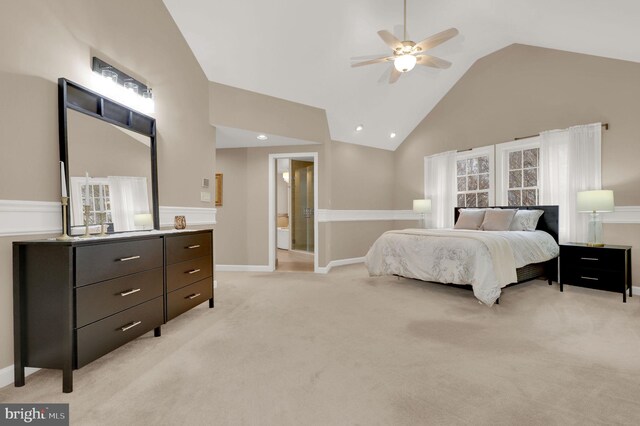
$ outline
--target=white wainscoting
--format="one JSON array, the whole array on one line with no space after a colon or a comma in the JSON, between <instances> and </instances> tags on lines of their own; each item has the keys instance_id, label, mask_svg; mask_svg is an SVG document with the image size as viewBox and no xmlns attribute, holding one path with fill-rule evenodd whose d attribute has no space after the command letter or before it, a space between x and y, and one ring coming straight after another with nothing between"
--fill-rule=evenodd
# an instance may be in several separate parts
<instances>
[{"instance_id":1,"label":"white wainscoting","mask_svg":"<svg viewBox=\"0 0 640 426\"><path fill-rule=\"evenodd\" d=\"M180 215L185 216L187 226L194 225L212 225L216 224L216 218L217 208L189 207L159 206L160 225L161 227L174 225L174 217Z\"/></svg>"},{"instance_id":2,"label":"white wainscoting","mask_svg":"<svg viewBox=\"0 0 640 426\"><path fill-rule=\"evenodd\" d=\"M611 213L601 213L601 218L604 223L635 224L640 223L640 206L622 206L618 207L615 207L615 211Z\"/></svg>"},{"instance_id":3,"label":"white wainscoting","mask_svg":"<svg viewBox=\"0 0 640 426\"><path fill-rule=\"evenodd\" d=\"M62 229L61 210L61 204L57 202L13 200L0 200L0 237L15 236L53 234L60 234ZM182 215L186 217L187 225L216 225L216 208L184 207L160 206L160 226L173 226L175 215Z\"/></svg>"},{"instance_id":4,"label":"white wainscoting","mask_svg":"<svg viewBox=\"0 0 640 426\"><path fill-rule=\"evenodd\" d=\"M411 210L340 210L318 209L316 211L318 222L333 222L356 221L383 221L406 220L421 220L421 215Z\"/></svg>"}]
</instances>

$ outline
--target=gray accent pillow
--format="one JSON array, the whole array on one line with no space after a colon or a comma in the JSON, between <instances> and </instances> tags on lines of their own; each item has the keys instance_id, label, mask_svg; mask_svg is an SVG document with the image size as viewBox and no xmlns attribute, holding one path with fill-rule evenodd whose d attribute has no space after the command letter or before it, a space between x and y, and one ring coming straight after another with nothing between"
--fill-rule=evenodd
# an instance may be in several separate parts
<instances>
[{"instance_id":1,"label":"gray accent pillow","mask_svg":"<svg viewBox=\"0 0 640 426\"><path fill-rule=\"evenodd\" d=\"M487 209L484 216L484 221L483 221L480 229L487 231L508 231L515 215L517 210L513 209Z\"/></svg>"},{"instance_id":2,"label":"gray accent pillow","mask_svg":"<svg viewBox=\"0 0 640 426\"><path fill-rule=\"evenodd\" d=\"M535 231L537 226L538 221L545 211L542 210L517 210L513 220L510 226L510 231Z\"/></svg>"},{"instance_id":3,"label":"gray accent pillow","mask_svg":"<svg viewBox=\"0 0 640 426\"><path fill-rule=\"evenodd\" d=\"M483 222L485 214L485 209L460 209L459 212L460 213L458 219L455 224L453 229L462 229L479 230Z\"/></svg>"}]
</instances>

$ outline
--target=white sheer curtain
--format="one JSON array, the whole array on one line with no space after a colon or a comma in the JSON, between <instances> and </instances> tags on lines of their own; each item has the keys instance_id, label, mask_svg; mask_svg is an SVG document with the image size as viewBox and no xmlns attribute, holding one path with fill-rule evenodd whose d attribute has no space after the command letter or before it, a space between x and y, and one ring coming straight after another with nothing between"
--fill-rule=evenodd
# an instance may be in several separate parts
<instances>
[{"instance_id":1,"label":"white sheer curtain","mask_svg":"<svg viewBox=\"0 0 640 426\"><path fill-rule=\"evenodd\" d=\"M149 202L146 177L108 176L108 183L110 192L111 210L114 227L114 232L125 231L135 230L134 217L137 214L149 213Z\"/></svg>"},{"instance_id":2,"label":"white sheer curtain","mask_svg":"<svg viewBox=\"0 0 640 426\"><path fill-rule=\"evenodd\" d=\"M559 238L560 242L578 242L586 240L588 215L577 212L576 205L577 191L601 189L601 123L587 125L575 126L565 130L557 130L542 132L540 136L540 204L545 205L559 205L560 222Z\"/></svg>"},{"instance_id":3,"label":"white sheer curtain","mask_svg":"<svg viewBox=\"0 0 640 426\"><path fill-rule=\"evenodd\" d=\"M456 205L456 151L449 151L443 153L427 157L425 157L425 198L431 199L432 205L432 218L431 227L438 228L449 228L453 227L454 217L454 208Z\"/></svg>"}]
</instances>

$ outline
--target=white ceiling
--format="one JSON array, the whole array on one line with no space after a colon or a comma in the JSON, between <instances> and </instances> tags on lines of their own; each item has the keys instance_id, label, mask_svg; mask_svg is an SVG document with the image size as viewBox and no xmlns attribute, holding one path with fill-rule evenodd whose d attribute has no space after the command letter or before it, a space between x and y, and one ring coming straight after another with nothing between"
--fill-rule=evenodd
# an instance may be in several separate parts
<instances>
[{"instance_id":1,"label":"white ceiling","mask_svg":"<svg viewBox=\"0 0 640 426\"><path fill-rule=\"evenodd\" d=\"M435 55L454 62L449 70L437 70L419 66L391 86L381 77L392 64L379 64L358 68L350 68L350 57L390 52L375 33L386 28L400 36L402 25L402 0L243 0L163 0L193 51L209 80L325 109L327 114L332 139L394 150L477 59L514 43L519 43L640 62L640 0L408 0L408 36L416 42L449 27L460 29L460 36L430 51ZM354 131L356 124L363 124L365 128L360 134ZM389 132L398 133L395 139L389 139Z\"/></svg>"},{"instance_id":2,"label":"white ceiling","mask_svg":"<svg viewBox=\"0 0 640 426\"><path fill-rule=\"evenodd\" d=\"M316 142L270 134L264 134L269 139L265 140L260 140L256 138L261 133L246 130L221 126L216 126L216 148L228 148L251 147L280 146L298 145L319 144Z\"/></svg>"}]
</instances>

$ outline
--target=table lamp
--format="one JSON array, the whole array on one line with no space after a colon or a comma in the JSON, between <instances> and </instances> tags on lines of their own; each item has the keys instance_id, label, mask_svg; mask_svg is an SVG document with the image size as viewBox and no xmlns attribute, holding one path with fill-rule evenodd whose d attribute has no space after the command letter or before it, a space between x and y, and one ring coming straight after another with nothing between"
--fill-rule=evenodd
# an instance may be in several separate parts
<instances>
[{"instance_id":1,"label":"table lamp","mask_svg":"<svg viewBox=\"0 0 640 426\"><path fill-rule=\"evenodd\" d=\"M422 226L424 228L426 227L426 223L425 214L431 212L431 199L417 199L413 201L413 211L420 214Z\"/></svg>"},{"instance_id":2,"label":"table lamp","mask_svg":"<svg viewBox=\"0 0 640 426\"><path fill-rule=\"evenodd\" d=\"M577 211L591 214L588 229L588 240L587 245L593 247L600 247L604 246L602 224L599 213L604 212L614 212L614 198L613 191L609 190L592 190L578 192L577 197Z\"/></svg>"},{"instance_id":3,"label":"table lamp","mask_svg":"<svg viewBox=\"0 0 640 426\"><path fill-rule=\"evenodd\" d=\"M152 227L153 223L153 219L152 214L144 213L146 214L135 214L134 217L134 225L138 227L142 227L142 230L146 230L148 226Z\"/></svg>"}]
</instances>

